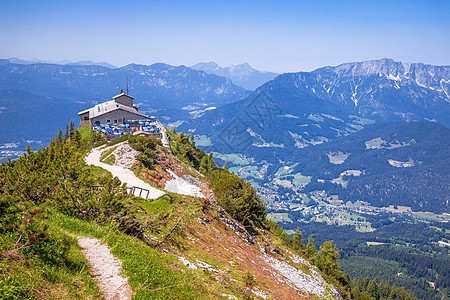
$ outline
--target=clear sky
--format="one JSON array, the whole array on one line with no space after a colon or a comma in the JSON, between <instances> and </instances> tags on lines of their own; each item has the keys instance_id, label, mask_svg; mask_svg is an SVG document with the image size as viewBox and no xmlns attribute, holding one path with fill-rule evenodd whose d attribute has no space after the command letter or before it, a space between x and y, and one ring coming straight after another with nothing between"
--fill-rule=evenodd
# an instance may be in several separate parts
<instances>
[{"instance_id":1,"label":"clear sky","mask_svg":"<svg viewBox=\"0 0 450 300\"><path fill-rule=\"evenodd\" d=\"M103 61L119 66L131 63L148 64L162 62L174 65L192 65L199 62L213 61L223 66L247 62L257 69L278 72L310 71L319 67L347 62L386 58L407 62L419 62L438 65L450 65L450 0L397 1L393 0L348 1L344 0L286 1L248 1L244 0L236 1L150 1L124 1L66 0L48 1L0 0L0 58L17 57L21 59L39 59L56 61L67 59L74 61L82 60Z\"/></svg>"}]
</instances>

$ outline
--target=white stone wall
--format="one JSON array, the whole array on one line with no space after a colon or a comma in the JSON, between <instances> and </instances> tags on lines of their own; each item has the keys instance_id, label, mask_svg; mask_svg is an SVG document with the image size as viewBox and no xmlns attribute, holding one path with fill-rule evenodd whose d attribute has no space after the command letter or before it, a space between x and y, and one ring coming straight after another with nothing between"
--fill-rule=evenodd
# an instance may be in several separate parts
<instances>
[{"instance_id":1,"label":"white stone wall","mask_svg":"<svg viewBox=\"0 0 450 300\"><path fill-rule=\"evenodd\" d=\"M118 109L111 112L106 113L99 116L91 119L91 124L95 124L97 121L104 125L109 120L112 125L115 121L118 123L122 123L123 119L131 120L136 119L148 119L150 118L146 117L126 111Z\"/></svg>"},{"instance_id":2,"label":"white stone wall","mask_svg":"<svg viewBox=\"0 0 450 300\"><path fill-rule=\"evenodd\" d=\"M125 95L123 95L119 97L115 99L113 99L117 102L130 107L133 107L133 99Z\"/></svg>"}]
</instances>

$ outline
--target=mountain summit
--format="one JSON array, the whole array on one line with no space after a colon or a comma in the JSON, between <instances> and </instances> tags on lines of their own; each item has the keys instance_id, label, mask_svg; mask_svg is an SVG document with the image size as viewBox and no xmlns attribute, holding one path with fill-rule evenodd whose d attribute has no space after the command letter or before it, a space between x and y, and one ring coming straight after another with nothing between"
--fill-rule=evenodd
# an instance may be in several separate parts
<instances>
[{"instance_id":1,"label":"mountain summit","mask_svg":"<svg viewBox=\"0 0 450 300\"><path fill-rule=\"evenodd\" d=\"M259 71L253 68L247 63L236 65L231 65L227 67L221 67L217 64L213 62L206 63L202 62L195 65L191 67L192 69L199 70L206 72L206 73L213 74L224 77L231 80L235 84L243 87L250 90L254 90L261 85L275 78L278 74L276 73Z\"/></svg>"},{"instance_id":2,"label":"mountain summit","mask_svg":"<svg viewBox=\"0 0 450 300\"><path fill-rule=\"evenodd\" d=\"M320 99L329 101L347 109L362 116L387 121L395 121L399 120L408 121L422 118L435 119L446 125L450 124L448 117L450 110L450 66L436 66L419 63L407 63L397 62L391 59L382 59L362 62L347 63L334 67L324 67L308 73L304 72L285 74L278 77L276 81L261 87L259 91L271 91L273 87L281 86L295 93L305 92Z\"/></svg>"}]
</instances>

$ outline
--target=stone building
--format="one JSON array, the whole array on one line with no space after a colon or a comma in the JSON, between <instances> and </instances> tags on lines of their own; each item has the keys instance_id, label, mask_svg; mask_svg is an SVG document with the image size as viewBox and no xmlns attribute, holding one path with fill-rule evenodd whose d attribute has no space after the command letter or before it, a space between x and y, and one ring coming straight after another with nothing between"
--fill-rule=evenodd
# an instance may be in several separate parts
<instances>
[{"instance_id":1,"label":"stone building","mask_svg":"<svg viewBox=\"0 0 450 300\"><path fill-rule=\"evenodd\" d=\"M121 93L113 97L113 100L98 104L93 107L78 113L80 117L80 127L83 127L87 125L91 126L96 123L98 124L115 123L119 124L123 122L123 120L150 120L150 118L144 114L138 112L139 106L133 103L134 98L126 94L121 89Z\"/></svg>"}]
</instances>

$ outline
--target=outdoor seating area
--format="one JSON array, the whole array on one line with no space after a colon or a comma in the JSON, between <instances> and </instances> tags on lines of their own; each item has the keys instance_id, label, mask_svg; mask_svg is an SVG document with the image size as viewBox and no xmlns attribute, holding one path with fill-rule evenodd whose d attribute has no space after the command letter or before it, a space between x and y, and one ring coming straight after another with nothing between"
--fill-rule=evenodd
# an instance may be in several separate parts
<instances>
[{"instance_id":1,"label":"outdoor seating area","mask_svg":"<svg viewBox=\"0 0 450 300\"><path fill-rule=\"evenodd\" d=\"M156 136L160 134L160 129L157 125L156 118L151 119L137 120L123 120L123 122L119 124L115 123L112 124L109 122L105 124L97 123L93 123L93 129L108 135L109 136L114 136L118 137L128 133L137 132L141 131L150 135L154 135Z\"/></svg>"}]
</instances>

